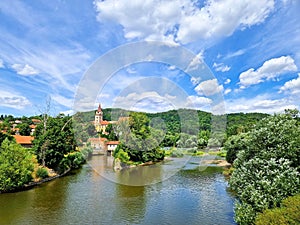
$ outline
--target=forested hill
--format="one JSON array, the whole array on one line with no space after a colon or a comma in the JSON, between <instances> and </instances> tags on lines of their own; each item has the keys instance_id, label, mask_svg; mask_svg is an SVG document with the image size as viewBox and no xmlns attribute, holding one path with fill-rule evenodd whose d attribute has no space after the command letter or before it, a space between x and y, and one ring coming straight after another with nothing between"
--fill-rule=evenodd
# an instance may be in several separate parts
<instances>
[{"instance_id":1,"label":"forested hill","mask_svg":"<svg viewBox=\"0 0 300 225\"><path fill-rule=\"evenodd\" d=\"M180 133L184 131L191 134L196 130L211 130L211 122L212 114L210 113L199 110L187 109L180 109L178 110L171 110L166 112L152 113L144 113L151 119L155 118L164 120L167 131L171 133ZM233 114L228 114L222 119L226 119L226 132L227 136L233 135L243 131L244 132L249 130L252 126L254 124L263 118L269 116L269 114L259 113L231 113ZM129 115L131 111L122 109L105 108L103 111L103 119L109 121L118 119L118 117L124 117ZM87 122L94 120L95 110L86 112L78 113L83 121ZM198 114L199 122L194 121Z\"/></svg>"}]
</instances>

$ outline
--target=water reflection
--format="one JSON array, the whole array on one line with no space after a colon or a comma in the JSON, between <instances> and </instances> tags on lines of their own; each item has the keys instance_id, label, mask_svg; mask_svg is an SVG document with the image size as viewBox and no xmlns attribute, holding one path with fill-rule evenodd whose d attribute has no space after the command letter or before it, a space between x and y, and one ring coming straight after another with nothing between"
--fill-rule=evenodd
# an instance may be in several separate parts
<instances>
[{"instance_id":1,"label":"water reflection","mask_svg":"<svg viewBox=\"0 0 300 225\"><path fill-rule=\"evenodd\" d=\"M115 211L114 212L114 217L121 217L124 221L124 215L126 215L126 223L129 224L138 224L141 222L146 211L147 199L145 195L145 187L143 186L131 186L123 185L119 184L121 185L117 185L116 191L116 195L118 200L118 203Z\"/></svg>"},{"instance_id":2,"label":"water reflection","mask_svg":"<svg viewBox=\"0 0 300 225\"><path fill-rule=\"evenodd\" d=\"M233 224L233 198L226 191L227 183L218 167L209 167L204 171L199 171L197 163L191 162L174 174L178 167L176 159L163 163L150 166L133 168L115 173L112 169L112 157L97 156L92 158L91 161L73 175L67 176L42 185L29 191L0 195L0 224L11 224L15 225L32 224L150 224ZM145 186L137 186L145 181L150 182L156 182L156 178L163 181L161 182ZM164 180L165 174L172 170L174 175ZM122 182L135 184L136 186L121 185Z\"/></svg>"}]
</instances>

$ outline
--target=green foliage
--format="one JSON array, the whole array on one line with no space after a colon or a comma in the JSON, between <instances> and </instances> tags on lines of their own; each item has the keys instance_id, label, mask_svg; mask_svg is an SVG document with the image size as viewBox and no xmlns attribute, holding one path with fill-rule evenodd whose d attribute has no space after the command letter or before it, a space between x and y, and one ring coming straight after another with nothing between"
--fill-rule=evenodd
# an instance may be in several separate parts
<instances>
[{"instance_id":1,"label":"green foliage","mask_svg":"<svg viewBox=\"0 0 300 225\"><path fill-rule=\"evenodd\" d=\"M117 147L113 154L115 155L112 155L116 158L120 159L120 161L124 163L128 163L130 159L130 158L127 152L124 152L122 148L119 146L117 146Z\"/></svg>"},{"instance_id":2,"label":"green foliage","mask_svg":"<svg viewBox=\"0 0 300 225\"><path fill-rule=\"evenodd\" d=\"M159 146L162 134L161 135L161 131L154 129L150 127L150 121L148 117L143 113L137 113L135 112L130 114L129 122L128 120L118 124L117 132L119 137L120 143L117 150L115 151L115 155L118 156L118 152L122 150L122 151L127 153L131 161L136 162L140 162L142 163L152 161L161 161L164 157L164 151L161 150Z\"/></svg>"},{"instance_id":3,"label":"green foliage","mask_svg":"<svg viewBox=\"0 0 300 225\"><path fill-rule=\"evenodd\" d=\"M1 133L0 131L0 146L4 140L7 139L10 141L12 141L14 139L13 136L8 135L4 133Z\"/></svg>"},{"instance_id":4,"label":"green foliage","mask_svg":"<svg viewBox=\"0 0 300 225\"><path fill-rule=\"evenodd\" d=\"M57 170L60 168L60 164L67 154L74 152L76 146L72 124L71 117L61 115L57 117L49 117L47 123L46 130L42 122L38 125L35 133L34 148L37 156L38 162L42 165L52 169Z\"/></svg>"},{"instance_id":5,"label":"green foliage","mask_svg":"<svg viewBox=\"0 0 300 225\"><path fill-rule=\"evenodd\" d=\"M8 141L10 140L6 139L2 142L0 149L0 191L10 191L21 187L25 184L31 181L32 177L32 173L34 169L33 156L24 148L19 145L13 141Z\"/></svg>"},{"instance_id":6,"label":"green foliage","mask_svg":"<svg viewBox=\"0 0 300 225\"><path fill-rule=\"evenodd\" d=\"M237 153L248 148L249 144L249 134L247 133L239 133L241 134L230 136L224 144L223 149L223 150L227 152L226 157L227 162L231 163L235 162L234 161L237 157Z\"/></svg>"},{"instance_id":7,"label":"green foliage","mask_svg":"<svg viewBox=\"0 0 300 225\"><path fill-rule=\"evenodd\" d=\"M277 207L283 199L291 195L298 193L300 189L300 176L299 172L300 158L300 129L298 121L288 113L283 115L275 115L271 117L267 117L263 119L255 125L253 130L249 131L243 139L241 134L236 137L232 137L227 144L229 145L229 149L237 150L237 157L233 164L235 168L232 174L229 182L231 189L235 191L240 201L235 210L236 214L235 218L238 223L243 224L253 224L256 214L267 209Z\"/></svg>"},{"instance_id":8,"label":"green foliage","mask_svg":"<svg viewBox=\"0 0 300 225\"><path fill-rule=\"evenodd\" d=\"M255 222L256 225L278 225L276 224L284 225L295 224L300 224L300 194L290 197L287 198L282 201L280 208L268 209L259 214L256 219Z\"/></svg>"},{"instance_id":9,"label":"green foliage","mask_svg":"<svg viewBox=\"0 0 300 225\"><path fill-rule=\"evenodd\" d=\"M31 132L31 128L30 128L28 123L22 123L20 124L16 127L20 129L19 130L20 135L29 136Z\"/></svg>"},{"instance_id":10,"label":"green foliage","mask_svg":"<svg viewBox=\"0 0 300 225\"><path fill-rule=\"evenodd\" d=\"M71 169L75 169L79 168L82 164L86 162L87 158L90 157L93 150L90 144L91 143L87 143L86 147L85 145L80 151L78 147L76 150L65 155L64 156L59 165L59 171L63 172L68 170Z\"/></svg>"},{"instance_id":11,"label":"green foliage","mask_svg":"<svg viewBox=\"0 0 300 225\"><path fill-rule=\"evenodd\" d=\"M36 176L39 178L44 179L48 177L49 176L48 171L46 168L40 167L39 167L36 172Z\"/></svg>"}]
</instances>

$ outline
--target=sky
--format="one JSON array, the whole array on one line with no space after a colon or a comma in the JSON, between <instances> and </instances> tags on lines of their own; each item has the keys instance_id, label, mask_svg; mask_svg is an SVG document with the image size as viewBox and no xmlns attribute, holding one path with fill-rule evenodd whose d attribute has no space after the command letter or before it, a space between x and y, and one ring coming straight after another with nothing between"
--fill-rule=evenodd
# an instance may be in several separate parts
<instances>
[{"instance_id":1,"label":"sky","mask_svg":"<svg viewBox=\"0 0 300 225\"><path fill-rule=\"evenodd\" d=\"M39 115L45 107L47 99L51 99L51 109L53 114L63 113L70 114L79 111L95 109L100 102L103 107L119 107L135 110L151 112L163 111L179 108L193 108L218 113L252 112L277 113L289 108L300 108L300 0L240 0L171 0L144 0L124 1L120 0L70 1L59 0L45 1L15 1L2 0L0 4L0 114L11 114L15 116Z\"/></svg>"}]
</instances>

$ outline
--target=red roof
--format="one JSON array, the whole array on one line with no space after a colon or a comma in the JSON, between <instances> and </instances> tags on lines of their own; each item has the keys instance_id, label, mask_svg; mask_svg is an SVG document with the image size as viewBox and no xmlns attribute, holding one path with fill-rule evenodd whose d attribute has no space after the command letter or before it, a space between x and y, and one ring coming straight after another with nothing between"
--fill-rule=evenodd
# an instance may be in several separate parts
<instances>
[{"instance_id":1,"label":"red roof","mask_svg":"<svg viewBox=\"0 0 300 225\"><path fill-rule=\"evenodd\" d=\"M109 123L109 121L101 121L101 125L108 125Z\"/></svg>"},{"instance_id":2,"label":"red roof","mask_svg":"<svg viewBox=\"0 0 300 225\"><path fill-rule=\"evenodd\" d=\"M17 135L13 135L13 137L17 140L15 141L19 144L32 144L32 142L34 139L34 137L32 136L25 136Z\"/></svg>"},{"instance_id":3,"label":"red roof","mask_svg":"<svg viewBox=\"0 0 300 225\"><path fill-rule=\"evenodd\" d=\"M119 143L119 141L107 141L106 144L109 145L118 145Z\"/></svg>"},{"instance_id":4,"label":"red roof","mask_svg":"<svg viewBox=\"0 0 300 225\"><path fill-rule=\"evenodd\" d=\"M36 127L36 125L30 125L28 126L32 129L35 129Z\"/></svg>"}]
</instances>

